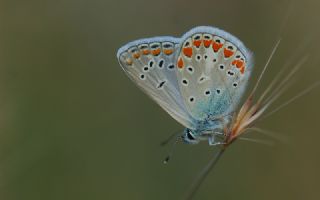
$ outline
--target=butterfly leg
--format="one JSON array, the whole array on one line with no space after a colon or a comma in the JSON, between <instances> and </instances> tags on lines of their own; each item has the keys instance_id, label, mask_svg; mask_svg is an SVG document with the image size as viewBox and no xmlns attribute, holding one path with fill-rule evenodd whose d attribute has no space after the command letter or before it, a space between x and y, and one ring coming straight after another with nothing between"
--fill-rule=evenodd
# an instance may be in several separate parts
<instances>
[{"instance_id":1,"label":"butterfly leg","mask_svg":"<svg viewBox=\"0 0 320 200\"><path fill-rule=\"evenodd\" d=\"M179 137L181 134L182 136L182 131L177 131L179 132L175 132L172 134L166 139L160 143L161 146L165 146L166 145L171 141L174 139L180 138Z\"/></svg>"},{"instance_id":2,"label":"butterfly leg","mask_svg":"<svg viewBox=\"0 0 320 200\"><path fill-rule=\"evenodd\" d=\"M216 136L212 135L208 137L208 142L210 146L224 145L225 143L224 142L216 141L215 142L215 137Z\"/></svg>"}]
</instances>

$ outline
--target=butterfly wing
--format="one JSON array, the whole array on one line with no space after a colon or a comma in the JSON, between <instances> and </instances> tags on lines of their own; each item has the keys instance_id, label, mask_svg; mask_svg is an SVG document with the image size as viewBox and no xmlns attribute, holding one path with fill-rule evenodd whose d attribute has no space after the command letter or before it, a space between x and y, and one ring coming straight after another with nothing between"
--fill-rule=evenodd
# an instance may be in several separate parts
<instances>
[{"instance_id":1,"label":"butterfly wing","mask_svg":"<svg viewBox=\"0 0 320 200\"><path fill-rule=\"evenodd\" d=\"M178 84L176 74L176 61L179 49L180 39L169 37L156 37L154 38L144 39L131 42L122 47L118 51L117 56L120 64L127 75L148 95L176 120L186 127L193 128L193 120L186 108L183 101Z\"/></svg>"},{"instance_id":2,"label":"butterfly wing","mask_svg":"<svg viewBox=\"0 0 320 200\"><path fill-rule=\"evenodd\" d=\"M228 33L219 29L211 27L196 27L185 34L182 38L181 48L177 60L177 65L178 69L176 72L181 93L188 111L194 118L201 121L207 118L227 114L233 111L237 106L246 87L252 68L252 58L251 54L245 47L239 39Z\"/></svg>"}]
</instances>

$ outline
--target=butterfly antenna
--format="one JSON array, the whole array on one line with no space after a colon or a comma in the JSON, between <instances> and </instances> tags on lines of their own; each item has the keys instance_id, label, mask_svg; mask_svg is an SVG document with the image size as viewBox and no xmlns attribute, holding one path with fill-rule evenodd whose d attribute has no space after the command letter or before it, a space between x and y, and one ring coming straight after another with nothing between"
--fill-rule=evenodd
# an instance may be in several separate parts
<instances>
[{"instance_id":1,"label":"butterfly antenna","mask_svg":"<svg viewBox=\"0 0 320 200\"><path fill-rule=\"evenodd\" d=\"M180 141L181 141L182 137L178 136L175 141L172 145L168 155L164 160L163 163L166 164L167 164L172 157L173 155L173 153L177 143Z\"/></svg>"},{"instance_id":2,"label":"butterfly antenna","mask_svg":"<svg viewBox=\"0 0 320 200\"><path fill-rule=\"evenodd\" d=\"M192 199L199 188L209 173L213 168L221 157L225 151L226 148L224 147L222 147L209 162L206 166L197 177L194 181L189 191L186 196L185 200L190 200Z\"/></svg>"},{"instance_id":3,"label":"butterfly antenna","mask_svg":"<svg viewBox=\"0 0 320 200\"><path fill-rule=\"evenodd\" d=\"M160 143L161 146L165 146L171 141L175 138L179 137L177 136L181 134L181 131L176 131L178 132L175 132L172 134L166 139Z\"/></svg>"}]
</instances>

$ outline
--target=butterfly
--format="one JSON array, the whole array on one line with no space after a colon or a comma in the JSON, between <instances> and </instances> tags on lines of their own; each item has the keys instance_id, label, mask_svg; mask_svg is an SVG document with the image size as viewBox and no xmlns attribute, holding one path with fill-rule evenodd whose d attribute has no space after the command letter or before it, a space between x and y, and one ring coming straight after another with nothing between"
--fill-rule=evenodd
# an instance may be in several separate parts
<instances>
[{"instance_id":1,"label":"butterfly","mask_svg":"<svg viewBox=\"0 0 320 200\"><path fill-rule=\"evenodd\" d=\"M215 145L227 142L232 142L231 138L227 141L218 141L220 137L226 135L225 130L232 120L234 116L234 112L240 102L247 85L253 66L253 58L252 54L244 45L241 41L231 34L217 28L204 26L191 29L180 38L168 37L157 37L133 41L125 45L118 50L117 57L122 68L132 81L136 83L139 87L185 128L181 137L185 143L192 144L196 144L203 140L207 140L210 145Z\"/></svg>"},{"instance_id":2,"label":"butterfly","mask_svg":"<svg viewBox=\"0 0 320 200\"><path fill-rule=\"evenodd\" d=\"M212 159L195 181L186 199L191 199L195 192L211 169L221 156L227 147L243 135L247 130L263 131L252 126L256 121L261 118L267 109L288 87L288 81L305 62L305 57L296 63L285 77L281 77L285 72L284 68L275 76L273 80L255 102L254 95L264 73L279 44L280 40L275 45L270 56L250 94L242 101L250 77L253 69L253 55L238 38L229 33L214 27L202 26L191 29L180 38L170 37L156 37L138 40L129 43L120 48L117 53L118 60L122 68L130 79L177 121L186 128L177 136L188 144L196 144L202 141L207 141L210 146L221 146L220 150ZM317 82L267 114L271 114L320 85L320 82Z\"/></svg>"}]
</instances>

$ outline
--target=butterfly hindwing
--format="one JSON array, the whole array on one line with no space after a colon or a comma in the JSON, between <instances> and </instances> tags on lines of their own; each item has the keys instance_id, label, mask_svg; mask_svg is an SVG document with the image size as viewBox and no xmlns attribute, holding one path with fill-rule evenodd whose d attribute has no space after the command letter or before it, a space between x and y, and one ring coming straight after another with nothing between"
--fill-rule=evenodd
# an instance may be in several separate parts
<instances>
[{"instance_id":1,"label":"butterfly hindwing","mask_svg":"<svg viewBox=\"0 0 320 200\"><path fill-rule=\"evenodd\" d=\"M179 122L186 127L193 127L193 122L184 104L177 81L176 72L176 61L179 49L180 40L172 37L154 37L156 38L144 39L131 42L119 49L117 56L121 66L129 77L147 94L155 101L174 118Z\"/></svg>"},{"instance_id":2,"label":"butterfly hindwing","mask_svg":"<svg viewBox=\"0 0 320 200\"><path fill-rule=\"evenodd\" d=\"M203 120L210 116L219 116L233 111L239 102L246 86L251 69L251 54L237 38L221 30L211 27L197 27L186 33L182 38L179 54L177 58L177 64L178 70L176 71L181 93L188 111L196 120Z\"/></svg>"}]
</instances>

